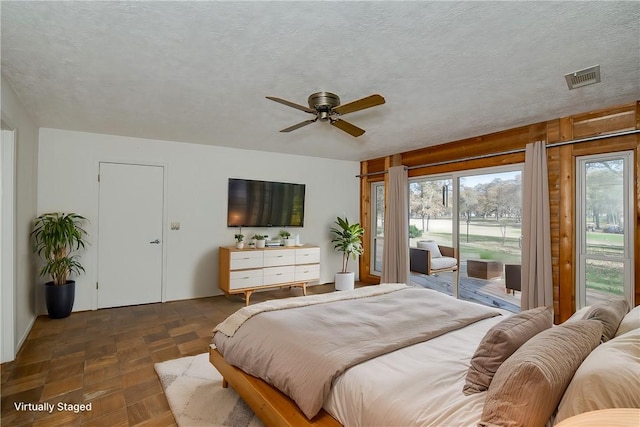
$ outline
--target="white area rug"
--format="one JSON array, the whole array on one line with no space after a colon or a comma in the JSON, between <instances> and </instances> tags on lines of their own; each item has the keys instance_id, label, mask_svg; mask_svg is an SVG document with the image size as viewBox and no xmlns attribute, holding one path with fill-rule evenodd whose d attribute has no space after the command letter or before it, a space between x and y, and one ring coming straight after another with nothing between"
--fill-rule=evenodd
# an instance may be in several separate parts
<instances>
[{"instance_id":1,"label":"white area rug","mask_svg":"<svg viewBox=\"0 0 640 427\"><path fill-rule=\"evenodd\" d=\"M181 427L216 427L220 426L241 427L258 427L263 425L248 406L239 397L232 388L222 388L222 377L209 361L208 353L199 355L181 358L155 364L155 369L159 377L169 404L177 423Z\"/></svg>"}]
</instances>

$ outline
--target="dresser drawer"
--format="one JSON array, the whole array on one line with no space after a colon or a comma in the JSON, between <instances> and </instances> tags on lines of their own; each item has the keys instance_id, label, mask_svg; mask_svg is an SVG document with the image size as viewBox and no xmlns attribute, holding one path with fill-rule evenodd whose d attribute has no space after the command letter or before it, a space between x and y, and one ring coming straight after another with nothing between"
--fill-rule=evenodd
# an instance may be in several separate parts
<instances>
[{"instance_id":1,"label":"dresser drawer","mask_svg":"<svg viewBox=\"0 0 640 427\"><path fill-rule=\"evenodd\" d=\"M320 271L319 264L310 264L306 265L297 265L295 268L295 281L310 281L319 280L320 275Z\"/></svg>"},{"instance_id":2,"label":"dresser drawer","mask_svg":"<svg viewBox=\"0 0 640 427\"><path fill-rule=\"evenodd\" d=\"M303 248L295 250L295 264L312 264L320 262L320 248Z\"/></svg>"},{"instance_id":3,"label":"dresser drawer","mask_svg":"<svg viewBox=\"0 0 640 427\"><path fill-rule=\"evenodd\" d=\"M294 266L286 266L282 267L271 267L263 269L263 285L270 285L279 283L292 282L295 280L295 270Z\"/></svg>"},{"instance_id":4,"label":"dresser drawer","mask_svg":"<svg viewBox=\"0 0 640 427\"><path fill-rule=\"evenodd\" d=\"M247 251L231 252L230 263L230 269L235 270L253 268L259 268L263 267L264 263L263 258L263 252L259 251L245 250Z\"/></svg>"},{"instance_id":5,"label":"dresser drawer","mask_svg":"<svg viewBox=\"0 0 640 427\"><path fill-rule=\"evenodd\" d=\"M264 253L264 266L267 267L280 266L291 265L295 264L295 250L265 250Z\"/></svg>"},{"instance_id":6,"label":"dresser drawer","mask_svg":"<svg viewBox=\"0 0 640 427\"><path fill-rule=\"evenodd\" d=\"M232 290L247 288L258 287L262 285L263 279L263 269L258 269L256 270L252 270L232 271L230 274L229 289Z\"/></svg>"}]
</instances>

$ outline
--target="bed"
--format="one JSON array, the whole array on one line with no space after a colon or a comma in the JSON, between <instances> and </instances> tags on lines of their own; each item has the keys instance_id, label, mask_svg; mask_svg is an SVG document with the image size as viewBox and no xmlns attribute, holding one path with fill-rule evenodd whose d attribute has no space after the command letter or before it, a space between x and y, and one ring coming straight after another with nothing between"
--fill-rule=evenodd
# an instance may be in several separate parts
<instances>
[{"instance_id":1,"label":"bed","mask_svg":"<svg viewBox=\"0 0 640 427\"><path fill-rule=\"evenodd\" d=\"M523 348L530 346L530 351L539 351L534 344L548 348L548 341L533 343L532 337L560 333L581 334L578 339L550 337L561 345L574 341L578 343L579 353L559 387L563 392L578 366L600 341L603 329L598 321L577 319L571 328L551 328L551 314L543 309L536 310L536 321L501 310L455 299L430 290L398 284L387 284L343 292L267 302L244 308L216 327L210 352L210 361L222 374L225 386L229 383L267 425L361 426L384 425L440 426L445 425L474 426L485 420L487 426L500 420L505 409L501 404L509 399L502 395L503 390L487 390L491 385L468 392L471 368L479 359L483 364L498 349L503 352L491 375L508 384L513 374L498 372ZM497 330L506 337L512 348L506 350L487 338ZM525 338L508 336L523 325L538 322ZM334 358L338 348L348 355L346 359ZM284 333L274 333L288 326L293 326ZM541 393L551 395L546 384ZM553 405L554 414L558 401L544 405ZM403 330L399 337L391 330ZM589 330L590 338L584 338L585 330ZM302 373L294 365L300 361ZM524 372L528 379L532 372Z\"/></svg>"}]
</instances>

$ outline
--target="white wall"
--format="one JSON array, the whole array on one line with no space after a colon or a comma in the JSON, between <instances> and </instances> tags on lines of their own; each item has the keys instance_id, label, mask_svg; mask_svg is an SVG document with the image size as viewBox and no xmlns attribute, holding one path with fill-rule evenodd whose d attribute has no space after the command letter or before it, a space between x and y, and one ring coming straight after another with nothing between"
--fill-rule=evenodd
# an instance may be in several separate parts
<instances>
[{"instance_id":1,"label":"white wall","mask_svg":"<svg viewBox=\"0 0 640 427\"><path fill-rule=\"evenodd\" d=\"M91 220L87 228L90 244L80 259L87 272L77 278L74 311L96 309L97 252L98 194L97 172L100 161L164 165L167 179L167 215L165 221L166 268L164 296L167 301L216 295L220 294L217 281L218 246L233 245L235 230L226 227L228 177L300 183L306 184L305 228L291 228L292 234L299 233L302 242L321 245L321 283L333 282L334 273L340 268L340 255L333 250L329 230L336 216L346 216L355 221L359 216L359 180L355 177L359 172L359 163L201 145L41 128L40 133L38 188L38 213L53 211L77 212ZM280 229L242 229L246 237L259 231L274 237ZM181 229L177 231L169 230L169 222L180 221ZM45 308L40 301L40 311Z\"/></svg>"},{"instance_id":2,"label":"white wall","mask_svg":"<svg viewBox=\"0 0 640 427\"><path fill-rule=\"evenodd\" d=\"M2 321L1 362L12 360L26 338L36 317L35 300L35 280L34 267L29 236L33 219L36 213L37 152L38 146L38 129L34 121L21 103L7 80L2 75L1 86L1 117L3 124L15 132L14 206L9 207L14 213L13 272L13 283L2 283ZM13 305L4 300L4 296L9 294L8 289L13 291ZM4 312L13 308L12 314ZM6 264L2 261L3 269Z\"/></svg>"}]
</instances>

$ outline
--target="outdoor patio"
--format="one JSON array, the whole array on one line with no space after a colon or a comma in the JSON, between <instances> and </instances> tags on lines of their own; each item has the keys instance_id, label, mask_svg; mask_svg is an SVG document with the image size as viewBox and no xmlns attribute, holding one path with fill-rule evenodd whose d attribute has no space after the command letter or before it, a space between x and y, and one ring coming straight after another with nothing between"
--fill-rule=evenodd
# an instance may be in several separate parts
<instances>
[{"instance_id":1,"label":"outdoor patio","mask_svg":"<svg viewBox=\"0 0 640 427\"><path fill-rule=\"evenodd\" d=\"M471 301L508 310L512 312L520 312L520 300L521 292L516 291L515 294L507 293L504 282L504 277L500 278L485 280L476 278L468 277L466 273L466 262L462 262L459 278L458 295L460 299ZM454 273L448 272L430 276L415 273L411 273L411 283L420 286L448 294L452 296L452 285L454 277Z\"/></svg>"}]
</instances>

